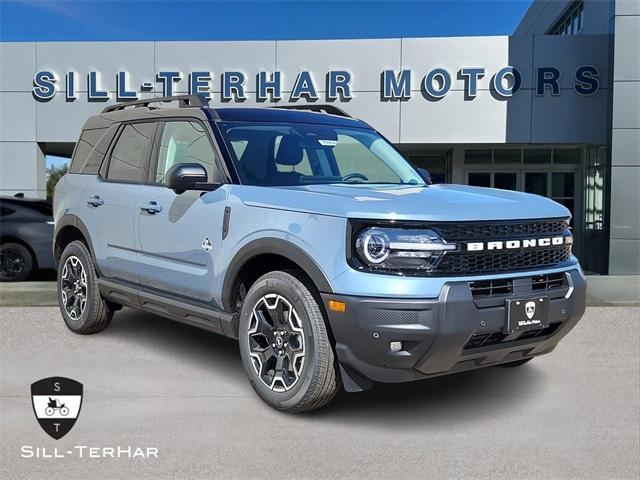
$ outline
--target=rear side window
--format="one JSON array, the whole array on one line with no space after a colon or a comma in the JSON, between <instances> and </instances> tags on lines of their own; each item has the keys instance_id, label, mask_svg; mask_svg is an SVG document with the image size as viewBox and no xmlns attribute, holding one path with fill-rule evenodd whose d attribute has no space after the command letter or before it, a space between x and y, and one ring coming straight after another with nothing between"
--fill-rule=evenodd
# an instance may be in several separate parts
<instances>
[{"instance_id":1,"label":"rear side window","mask_svg":"<svg viewBox=\"0 0 640 480\"><path fill-rule=\"evenodd\" d=\"M110 180L133 182L146 182L148 175L148 161L151 144L155 133L156 123L138 123L125 125L112 151L107 178Z\"/></svg>"},{"instance_id":2,"label":"rear side window","mask_svg":"<svg viewBox=\"0 0 640 480\"><path fill-rule=\"evenodd\" d=\"M102 162L117 128L117 125L113 125L108 128L101 128L97 129L83 130L74 152L70 167L70 173L79 174L97 175Z\"/></svg>"},{"instance_id":3,"label":"rear side window","mask_svg":"<svg viewBox=\"0 0 640 480\"><path fill-rule=\"evenodd\" d=\"M6 207L2 206L1 208L0 206L0 217L5 217L14 213L15 211L16 210Z\"/></svg>"}]
</instances>

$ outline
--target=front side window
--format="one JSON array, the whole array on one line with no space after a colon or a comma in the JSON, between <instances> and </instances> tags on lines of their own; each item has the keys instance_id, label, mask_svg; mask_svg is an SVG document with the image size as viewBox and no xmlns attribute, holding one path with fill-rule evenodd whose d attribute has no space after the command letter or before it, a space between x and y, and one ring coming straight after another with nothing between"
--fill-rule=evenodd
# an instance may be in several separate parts
<instances>
[{"instance_id":1,"label":"front side window","mask_svg":"<svg viewBox=\"0 0 640 480\"><path fill-rule=\"evenodd\" d=\"M200 123L192 121L174 121L165 123L161 141L155 177L156 183L164 183L167 170L177 163L198 163L206 169L208 176L208 182L213 183L219 181L219 174L216 161L216 155L204 128Z\"/></svg>"},{"instance_id":2,"label":"front side window","mask_svg":"<svg viewBox=\"0 0 640 480\"><path fill-rule=\"evenodd\" d=\"M322 125L300 124L253 124L237 122L229 122L220 125L242 183L251 185L270 186L286 186L316 184L378 184L425 185L424 181L417 172L386 140L372 130L357 128L345 128Z\"/></svg>"},{"instance_id":3,"label":"front side window","mask_svg":"<svg viewBox=\"0 0 640 480\"><path fill-rule=\"evenodd\" d=\"M156 123L137 123L135 124L126 124L112 152L107 177L109 180L134 182L143 182L147 181L148 175L148 159L150 147L155 133Z\"/></svg>"}]
</instances>

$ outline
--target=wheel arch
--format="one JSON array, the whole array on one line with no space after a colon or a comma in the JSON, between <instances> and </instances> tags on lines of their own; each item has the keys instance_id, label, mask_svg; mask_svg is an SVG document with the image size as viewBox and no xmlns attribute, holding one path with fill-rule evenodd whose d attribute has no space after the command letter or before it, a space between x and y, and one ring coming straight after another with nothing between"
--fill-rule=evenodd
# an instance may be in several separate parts
<instances>
[{"instance_id":1,"label":"wheel arch","mask_svg":"<svg viewBox=\"0 0 640 480\"><path fill-rule=\"evenodd\" d=\"M55 224L53 248L54 259L57 265L61 257L64 249L71 241L77 240L81 240L87 245L95 264L95 254L87 228L80 218L72 214L64 214Z\"/></svg>"},{"instance_id":2,"label":"wheel arch","mask_svg":"<svg viewBox=\"0 0 640 480\"><path fill-rule=\"evenodd\" d=\"M252 261L256 261L259 257L282 258L284 269L294 266L306 275L318 292L327 293L333 293L330 283L322 270L312 257L301 248L291 242L274 237L254 240L243 246L235 255L227 267L223 283L221 298L223 309L228 312L233 312L237 309L234 301L239 289L238 280L242 278L242 273L250 266Z\"/></svg>"}]
</instances>

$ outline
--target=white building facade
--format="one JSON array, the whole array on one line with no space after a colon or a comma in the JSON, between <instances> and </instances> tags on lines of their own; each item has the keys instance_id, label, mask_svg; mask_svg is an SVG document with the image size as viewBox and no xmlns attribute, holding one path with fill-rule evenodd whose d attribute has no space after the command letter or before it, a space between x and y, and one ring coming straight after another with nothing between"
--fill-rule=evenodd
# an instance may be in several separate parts
<instances>
[{"instance_id":1,"label":"white building facade","mask_svg":"<svg viewBox=\"0 0 640 480\"><path fill-rule=\"evenodd\" d=\"M528 191L550 197L572 209L577 253L587 270L595 273L640 274L640 187L639 122L640 88L639 59L640 3L634 0L562 2L537 0L512 36L302 41L197 42L128 42L0 43L0 195L45 196L45 155L70 156L84 121L114 101L195 92L209 96L211 106L265 106L308 103L333 104L371 124L401 149L412 162L431 171L434 180Z\"/></svg>"}]
</instances>

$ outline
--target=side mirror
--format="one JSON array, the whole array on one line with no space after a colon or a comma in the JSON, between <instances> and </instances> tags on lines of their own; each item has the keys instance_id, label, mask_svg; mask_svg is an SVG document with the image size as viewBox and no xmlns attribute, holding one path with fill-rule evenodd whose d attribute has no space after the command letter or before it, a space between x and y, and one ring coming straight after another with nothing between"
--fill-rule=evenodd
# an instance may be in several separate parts
<instances>
[{"instance_id":1,"label":"side mirror","mask_svg":"<svg viewBox=\"0 0 640 480\"><path fill-rule=\"evenodd\" d=\"M165 178L165 184L177 194L181 194L189 190L193 190L201 184L207 184L208 177L205 169L202 165L195 163L179 163L172 166L167 172Z\"/></svg>"},{"instance_id":2,"label":"side mirror","mask_svg":"<svg viewBox=\"0 0 640 480\"><path fill-rule=\"evenodd\" d=\"M428 170L423 168L418 168L417 170L425 182L426 183L431 186L432 182L431 176Z\"/></svg>"}]
</instances>

